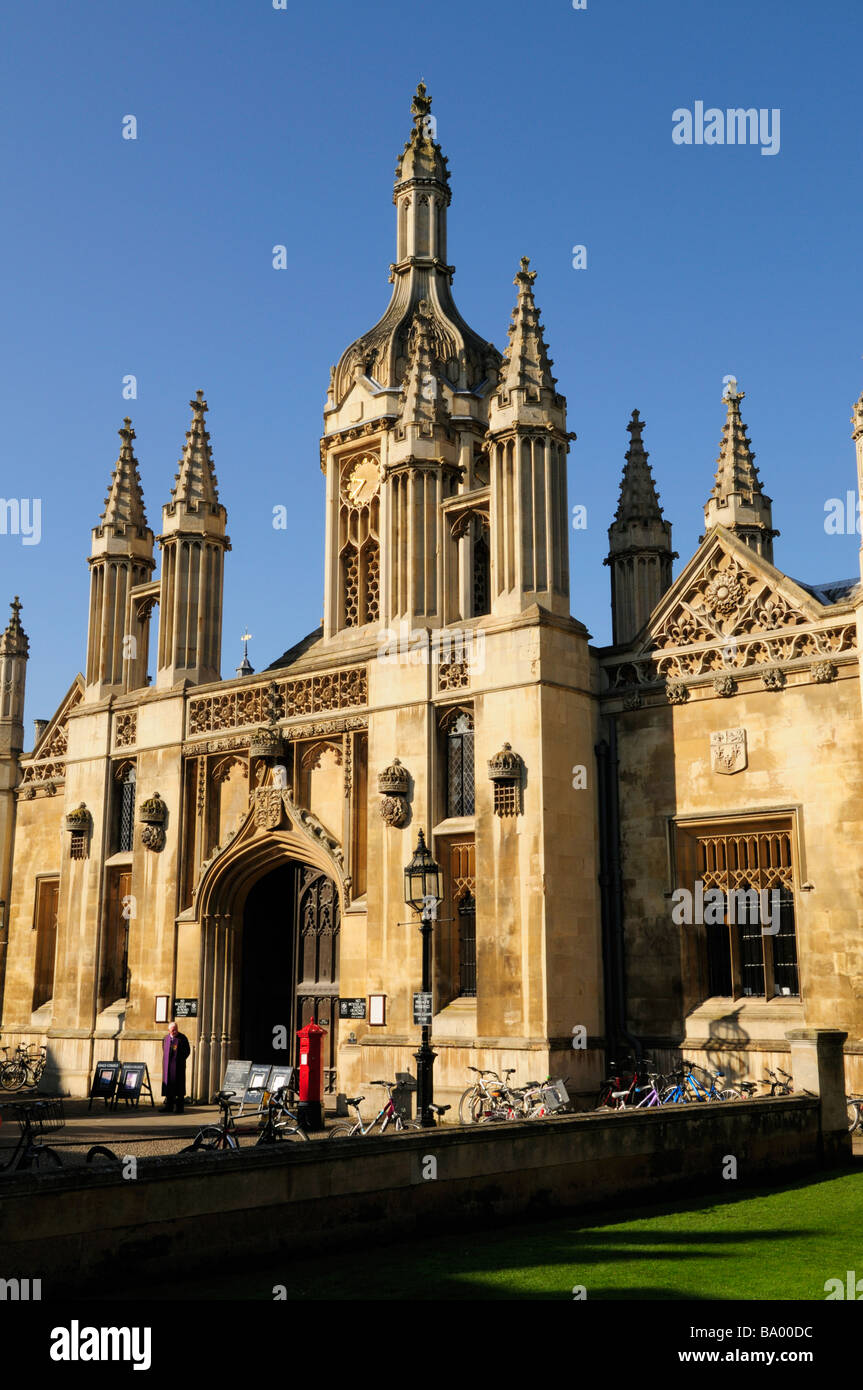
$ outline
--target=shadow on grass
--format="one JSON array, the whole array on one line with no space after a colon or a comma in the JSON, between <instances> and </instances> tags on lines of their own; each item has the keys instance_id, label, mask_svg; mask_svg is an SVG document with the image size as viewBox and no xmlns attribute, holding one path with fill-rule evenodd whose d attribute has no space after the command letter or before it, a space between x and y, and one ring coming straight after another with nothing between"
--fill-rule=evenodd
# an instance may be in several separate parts
<instances>
[{"instance_id":1,"label":"shadow on grass","mask_svg":"<svg viewBox=\"0 0 863 1390\"><path fill-rule=\"evenodd\" d=\"M848 1209L848 1193L830 1195L831 1185L860 1171L856 1165L807 1176L777 1188L741 1187L729 1181L723 1191L635 1206L574 1212L546 1211L518 1218L498 1217L479 1226L418 1231L408 1238L372 1241L315 1255L287 1252L281 1260L268 1255L255 1266L247 1255L242 1268L228 1267L166 1286L102 1293L100 1297L195 1300L235 1299L272 1301L280 1285L289 1301L472 1301L573 1299L572 1285L587 1283L589 1300L682 1300L715 1301L741 1297L745 1276L748 1297L763 1296L756 1283L769 1290L763 1297L783 1297L772 1291L782 1270L790 1279L824 1242L842 1232L817 1220L840 1200L853 1228L856 1214ZM789 1225L781 1225L785 1211L776 1212L775 1198L808 1195L806 1212L788 1212ZM737 1226L721 1230L723 1208L747 1208L727 1218ZM673 1282L693 1285L689 1289L670 1286L675 1267L688 1275ZM759 1212L753 1204L773 1199L772 1207ZM710 1288L728 1280L728 1294ZM674 1222L674 1229L661 1229L662 1223ZM589 1284L592 1269L600 1282ZM617 1287L616 1272L627 1281Z\"/></svg>"}]
</instances>

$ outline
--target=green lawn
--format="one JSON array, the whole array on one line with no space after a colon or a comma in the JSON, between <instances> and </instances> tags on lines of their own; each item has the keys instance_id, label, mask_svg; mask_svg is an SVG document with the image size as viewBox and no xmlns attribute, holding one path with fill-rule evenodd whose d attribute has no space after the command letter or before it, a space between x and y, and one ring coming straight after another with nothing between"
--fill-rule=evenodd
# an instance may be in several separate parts
<instances>
[{"instance_id":1,"label":"green lawn","mask_svg":"<svg viewBox=\"0 0 863 1390\"><path fill-rule=\"evenodd\" d=\"M585 1285L588 1299L671 1299L824 1300L824 1282L854 1269L863 1278L863 1173L859 1169L804 1180L776 1191L686 1199L672 1206L622 1210L615 1216L573 1216L470 1233L417 1237L409 1242L313 1257L287 1257L281 1263L218 1279L204 1278L164 1292L165 1296L199 1299L272 1299L274 1285L286 1285L288 1300L573 1299L573 1285Z\"/></svg>"}]
</instances>

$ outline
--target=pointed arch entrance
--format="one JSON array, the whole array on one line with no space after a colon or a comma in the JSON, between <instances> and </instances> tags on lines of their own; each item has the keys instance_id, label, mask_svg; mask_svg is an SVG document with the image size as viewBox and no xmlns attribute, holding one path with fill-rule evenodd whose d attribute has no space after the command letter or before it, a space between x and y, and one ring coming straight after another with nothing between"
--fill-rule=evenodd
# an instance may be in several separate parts
<instances>
[{"instance_id":1,"label":"pointed arch entrance","mask_svg":"<svg viewBox=\"0 0 863 1390\"><path fill-rule=\"evenodd\" d=\"M242 1056L254 1061L295 1062L296 1029L315 1018L327 1030L324 1077L331 1089L336 1080L339 937L342 903L348 887L340 847L305 811L299 811L282 791L276 811L273 797L260 794L238 834L204 867L195 896L193 915L200 931L200 1011L194 1071L196 1097L208 1100L219 1088L227 1061ZM286 1029L288 1048L272 1050L274 1028Z\"/></svg>"},{"instance_id":2,"label":"pointed arch entrance","mask_svg":"<svg viewBox=\"0 0 863 1390\"><path fill-rule=\"evenodd\" d=\"M339 904L335 882L318 868L289 859L260 877L249 890L243 907L239 960L239 1047L241 1056L260 1062L296 1062L296 1031L312 1019L328 1029L324 1068L334 1072L338 984ZM289 1049L279 1046L285 1029Z\"/></svg>"}]
</instances>

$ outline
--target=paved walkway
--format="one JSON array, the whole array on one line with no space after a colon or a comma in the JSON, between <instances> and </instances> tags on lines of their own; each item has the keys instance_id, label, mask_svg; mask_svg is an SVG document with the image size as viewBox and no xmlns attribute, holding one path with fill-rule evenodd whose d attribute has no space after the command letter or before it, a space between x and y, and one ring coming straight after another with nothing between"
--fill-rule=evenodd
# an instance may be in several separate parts
<instances>
[{"instance_id":1,"label":"paved walkway","mask_svg":"<svg viewBox=\"0 0 863 1390\"><path fill-rule=\"evenodd\" d=\"M214 1105L189 1105L181 1115L162 1111L160 1099L154 1109L143 1098L137 1107L122 1104L116 1109L107 1109L103 1101L94 1101L90 1110L88 1101L65 1098L63 1104L65 1123L57 1131L46 1131L42 1137L44 1142L62 1153L64 1162L83 1162L90 1147L95 1144L104 1144L118 1154L129 1154L141 1158L175 1153L188 1146L201 1126L218 1122L220 1109ZM16 1105L40 1099L31 1095L15 1097L3 1092L0 1096L0 1167L7 1153L18 1141L21 1132L14 1113ZM257 1117L248 1114L237 1119L240 1146L253 1145L257 1136Z\"/></svg>"}]
</instances>

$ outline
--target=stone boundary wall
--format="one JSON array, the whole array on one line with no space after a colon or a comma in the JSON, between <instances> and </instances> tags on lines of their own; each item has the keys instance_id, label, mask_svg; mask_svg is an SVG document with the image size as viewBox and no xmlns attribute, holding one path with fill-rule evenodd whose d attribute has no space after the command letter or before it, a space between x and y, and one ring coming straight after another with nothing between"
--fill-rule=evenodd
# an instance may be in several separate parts
<instances>
[{"instance_id":1,"label":"stone boundary wall","mask_svg":"<svg viewBox=\"0 0 863 1390\"><path fill-rule=\"evenodd\" d=\"M135 1181L99 1170L28 1175L0 1180L0 1277L42 1278L43 1298L88 1290L95 1296L114 1285L129 1286L165 1275L190 1277L233 1263L247 1267L284 1257L287 1283L296 1255L355 1245L366 1253L385 1240L491 1223L510 1217L674 1197L693 1192L722 1193L779 1182L850 1154L850 1146L822 1144L819 1100L810 1096L781 1098L635 1112L569 1116L528 1123L440 1129L377 1139L318 1140L306 1145L233 1154L178 1156L141 1162ZM726 1155L738 1159L738 1181L732 1184L721 1176ZM431 1158L437 1163L437 1178L426 1178Z\"/></svg>"}]
</instances>

